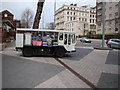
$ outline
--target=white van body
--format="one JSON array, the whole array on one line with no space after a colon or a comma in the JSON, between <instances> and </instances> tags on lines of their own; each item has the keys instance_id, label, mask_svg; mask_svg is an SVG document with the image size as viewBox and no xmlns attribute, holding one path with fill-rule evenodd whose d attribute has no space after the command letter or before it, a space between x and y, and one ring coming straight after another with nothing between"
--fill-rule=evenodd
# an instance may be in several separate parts
<instances>
[{"instance_id":1,"label":"white van body","mask_svg":"<svg viewBox=\"0 0 120 90\"><path fill-rule=\"evenodd\" d=\"M19 48L23 48L23 42L24 38L23 40L24 34L16 33L16 47Z\"/></svg>"},{"instance_id":2,"label":"white van body","mask_svg":"<svg viewBox=\"0 0 120 90\"><path fill-rule=\"evenodd\" d=\"M26 36L24 36L25 38L24 42L25 40L25 45L32 45L32 34L30 33L25 33L24 35Z\"/></svg>"},{"instance_id":3,"label":"white van body","mask_svg":"<svg viewBox=\"0 0 120 90\"><path fill-rule=\"evenodd\" d=\"M65 53L62 51L69 52L73 52L77 51L75 49L76 42L75 33L70 31L58 30L51 30L35 29L29 29L21 28L17 28L16 39L16 49L21 49L23 50L23 54L25 54L28 52L25 52L27 48L31 49L32 53L33 53L34 50L37 54L40 53L42 54L43 53L42 50L44 51L46 50L45 54L46 53L48 53L48 51L54 52L54 54L57 53L61 54L57 51L59 51ZM45 45L41 46L36 46L32 45L32 36L34 32L45 33L55 33L57 34L57 38L56 42L53 41L53 43L58 43L56 45L52 45L50 46L46 45L45 47ZM26 56L32 56L30 55L23 55ZM47 48L49 49L51 50L47 50ZM40 49L39 51L37 50ZM29 51L28 53L30 53Z\"/></svg>"}]
</instances>

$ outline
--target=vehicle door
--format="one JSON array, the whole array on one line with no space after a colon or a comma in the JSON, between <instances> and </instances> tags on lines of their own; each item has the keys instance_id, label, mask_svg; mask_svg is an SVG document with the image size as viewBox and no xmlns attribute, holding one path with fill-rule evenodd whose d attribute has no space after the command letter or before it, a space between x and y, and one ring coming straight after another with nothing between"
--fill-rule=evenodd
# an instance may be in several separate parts
<instances>
[{"instance_id":1,"label":"vehicle door","mask_svg":"<svg viewBox=\"0 0 120 90\"><path fill-rule=\"evenodd\" d=\"M115 40L111 40L110 43L111 47L114 47L112 48L116 47L117 42L116 44Z\"/></svg>"},{"instance_id":2,"label":"vehicle door","mask_svg":"<svg viewBox=\"0 0 120 90\"><path fill-rule=\"evenodd\" d=\"M72 45L74 45L75 47L76 43L76 38L75 34L71 34L72 43L71 41Z\"/></svg>"},{"instance_id":3,"label":"vehicle door","mask_svg":"<svg viewBox=\"0 0 120 90\"><path fill-rule=\"evenodd\" d=\"M71 48L74 52L75 51L76 39L76 38L75 34L71 34Z\"/></svg>"},{"instance_id":4,"label":"vehicle door","mask_svg":"<svg viewBox=\"0 0 120 90\"><path fill-rule=\"evenodd\" d=\"M67 51L71 51L72 49L71 45L72 41L71 38L71 34L65 33L64 36L64 46Z\"/></svg>"},{"instance_id":5,"label":"vehicle door","mask_svg":"<svg viewBox=\"0 0 120 90\"><path fill-rule=\"evenodd\" d=\"M114 40L114 44L113 44L115 48L120 48L120 41L118 40Z\"/></svg>"},{"instance_id":6,"label":"vehicle door","mask_svg":"<svg viewBox=\"0 0 120 90\"><path fill-rule=\"evenodd\" d=\"M58 36L58 41L59 45L64 45L64 34L62 33L60 33L58 34L59 38Z\"/></svg>"}]
</instances>

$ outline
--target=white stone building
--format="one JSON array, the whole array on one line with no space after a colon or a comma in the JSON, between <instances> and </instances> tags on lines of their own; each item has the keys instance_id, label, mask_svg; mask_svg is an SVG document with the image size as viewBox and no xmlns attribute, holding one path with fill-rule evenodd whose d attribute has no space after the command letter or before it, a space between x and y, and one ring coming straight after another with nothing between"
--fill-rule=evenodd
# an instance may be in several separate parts
<instances>
[{"instance_id":1,"label":"white stone building","mask_svg":"<svg viewBox=\"0 0 120 90\"><path fill-rule=\"evenodd\" d=\"M76 32L76 35L84 35L90 33L88 32L96 33L96 8L92 8L88 6L83 6L79 7L75 4L70 4L72 5L64 5L55 12L55 29L62 30L67 30ZM90 28L91 26L91 30Z\"/></svg>"},{"instance_id":2,"label":"white stone building","mask_svg":"<svg viewBox=\"0 0 120 90\"><path fill-rule=\"evenodd\" d=\"M96 25L96 7L92 7L91 9L90 7L90 26L89 24L90 28L90 32L94 34L96 34L96 28L97 30Z\"/></svg>"},{"instance_id":3,"label":"white stone building","mask_svg":"<svg viewBox=\"0 0 120 90\"><path fill-rule=\"evenodd\" d=\"M97 3L96 9L97 7L96 11L97 9L97 34L102 34L102 32L103 28L102 30L103 23L103 19L102 21L103 15L105 17L104 21L105 19L105 27L104 31L105 29L105 34L108 35L120 34L120 2L117 2L116 0L116 2L112 0L110 1L102 2L101 0L97 0L96 4Z\"/></svg>"}]
</instances>

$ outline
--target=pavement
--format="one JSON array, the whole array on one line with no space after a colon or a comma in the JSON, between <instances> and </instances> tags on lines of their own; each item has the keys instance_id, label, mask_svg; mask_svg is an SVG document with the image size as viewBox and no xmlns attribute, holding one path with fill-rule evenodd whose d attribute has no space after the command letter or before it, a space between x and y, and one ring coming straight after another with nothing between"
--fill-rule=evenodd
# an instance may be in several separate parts
<instances>
[{"instance_id":1,"label":"pavement","mask_svg":"<svg viewBox=\"0 0 120 90\"><path fill-rule=\"evenodd\" d=\"M12 41L8 43L0 43L0 51L2 51L9 45L13 42L14 42L14 40L10 40Z\"/></svg>"},{"instance_id":2,"label":"pavement","mask_svg":"<svg viewBox=\"0 0 120 90\"><path fill-rule=\"evenodd\" d=\"M3 49L3 46L5 46L5 44L1 44L0 42L0 51L4 50Z\"/></svg>"},{"instance_id":3,"label":"pavement","mask_svg":"<svg viewBox=\"0 0 120 90\"><path fill-rule=\"evenodd\" d=\"M89 54L85 54L87 55L80 57L82 58L77 58L73 60L74 59L64 58L60 58L60 60L66 64L82 76L91 82L96 86L99 88L117 88L118 86L118 75L120 78L120 73L118 72L120 68L120 62L117 60L119 60L118 56L119 56L117 51L101 50L103 51L99 50L95 50L91 51ZM84 50L80 49L82 50L81 52Z\"/></svg>"},{"instance_id":4,"label":"pavement","mask_svg":"<svg viewBox=\"0 0 120 90\"><path fill-rule=\"evenodd\" d=\"M13 43L6 48L5 48L3 52L2 51L3 71L3 88L91 88L88 84L73 74L70 70L66 68L57 61L52 57L47 56L43 56L23 57L21 51L15 51L14 43ZM80 75L82 76L97 87L100 88L120 88L119 86L119 82L120 72L119 73L120 67L120 60L119 62L120 54L120 50L112 49L114 50L99 50L93 49L93 46L99 46L100 42L97 43L96 40L95 42L90 44L86 44L78 42L76 46L76 48L77 52L66 54L66 56L58 59L60 60L71 68Z\"/></svg>"}]
</instances>

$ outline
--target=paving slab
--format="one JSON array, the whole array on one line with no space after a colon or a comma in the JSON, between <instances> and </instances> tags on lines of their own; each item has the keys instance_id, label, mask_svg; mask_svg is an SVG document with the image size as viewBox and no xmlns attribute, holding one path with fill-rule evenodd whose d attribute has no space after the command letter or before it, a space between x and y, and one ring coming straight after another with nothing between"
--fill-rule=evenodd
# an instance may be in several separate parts
<instances>
[{"instance_id":1,"label":"paving slab","mask_svg":"<svg viewBox=\"0 0 120 90\"><path fill-rule=\"evenodd\" d=\"M58 74L48 80L37 86L35 87L38 88L46 88L50 87L51 88L91 88L81 80L79 79L68 70L66 69L64 70Z\"/></svg>"},{"instance_id":2,"label":"paving slab","mask_svg":"<svg viewBox=\"0 0 120 90\"><path fill-rule=\"evenodd\" d=\"M73 58L70 60L66 58L60 59L59 57L59 59L70 67L84 77L98 87L102 88L105 86L100 85L99 81L100 82L101 82L101 74L102 76L102 77L107 75L102 75L104 73L108 73L108 75L111 74L117 74L119 77L118 73L119 74L118 72L119 68L118 70L119 65L117 64L113 64L119 62L118 61L118 58L115 57L118 57L117 52L106 50L100 51L102 50L94 50L82 58L79 58L81 59L76 61L75 59L77 58ZM118 88L118 83L117 79L114 80L116 80L114 84L112 83L114 82L112 82L110 87L108 86L111 84L105 83L107 82L102 82L103 84L107 84L106 86L108 87L106 88L111 88L111 87L116 88L114 87ZM78 55L79 57L81 53L78 53ZM109 80L111 78L108 78L108 82ZM111 62L112 64L108 64ZM114 77L116 76L114 75L113 75ZM85 48L84 50L86 50ZM113 61L114 63L112 63Z\"/></svg>"}]
</instances>

